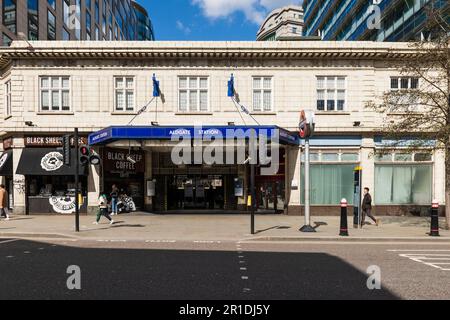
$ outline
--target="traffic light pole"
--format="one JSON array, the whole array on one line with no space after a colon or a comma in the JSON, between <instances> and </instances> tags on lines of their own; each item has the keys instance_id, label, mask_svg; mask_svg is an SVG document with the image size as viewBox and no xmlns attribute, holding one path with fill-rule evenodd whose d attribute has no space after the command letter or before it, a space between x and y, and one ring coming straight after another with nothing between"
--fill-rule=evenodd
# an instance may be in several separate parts
<instances>
[{"instance_id":1,"label":"traffic light pole","mask_svg":"<svg viewBox=\"0 0 450 320\"><path fill-rule=\"evenodd\" d=\"M75 228L76 232L79 232L79 157L78 128L75 128L74 133L74 140L76 156L75 159L76 159L75 164Z\"/></svg>"}]
</instances>

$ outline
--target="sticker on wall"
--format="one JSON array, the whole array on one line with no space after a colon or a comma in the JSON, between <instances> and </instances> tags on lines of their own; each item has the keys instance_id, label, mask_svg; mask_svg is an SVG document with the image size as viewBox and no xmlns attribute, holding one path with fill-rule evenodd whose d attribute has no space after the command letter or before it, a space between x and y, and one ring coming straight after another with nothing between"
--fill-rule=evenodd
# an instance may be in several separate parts
<instances>
[{"instance_id":1,"label":"sticker on wall","mask_svg":"<svg viewBox=\"0 0 450 320\"><path fill-rule=\"evenodd\" d=\"M55 171L62 167L63 163L62 159L63 157L61 153L57 152L49 152L42 158L41 162L41 166L44 170L49 171Z\"/></svg>"},{"instance_id":2,"label":"sticker on wall","mask_svg":"<svg viewBox=\"0 0 450 320\"><path fill-rule=\"evenodd\" d=\"M3 167L3 166L6 162L7 158L8 160L8 155L9 154L5 153L1 155L0 158L0 168Z\"/></svg>"},{"instance_id":3,"label":"sticker on wall","mask_svg":"<svg viewBox=\"0 0 450 320\"><path fill-rule=\"evenodd\" d=\"M61 196L54 196L49 198L49 201L54 211L61 214L70 214L75 213L75 197ZM79 207L81 207L83 202L79 202Z\"/></svg>"}]
</instances>

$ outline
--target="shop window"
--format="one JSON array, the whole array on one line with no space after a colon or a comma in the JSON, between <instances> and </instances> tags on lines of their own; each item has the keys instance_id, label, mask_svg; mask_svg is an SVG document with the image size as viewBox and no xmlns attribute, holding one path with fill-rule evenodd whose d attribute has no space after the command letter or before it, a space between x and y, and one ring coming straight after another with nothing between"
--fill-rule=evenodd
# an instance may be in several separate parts
<instances>
[{"instance_id":1,"label":"shop window","mask_svg":"<svg viewBox=\"0 0 450 320\"><path fill-rule=\"evenodd\" d=\"M355 162L359 161L359 154L357 153L342 153L341 156L341 161L344 161Z\"/></svg>"},{"instance_id":2,"label":"shop window","mask_svg":"<svg viewBox=\"0 0 450 320\"><path fill-rule=\"evenodd\" d=\"M335 205L339 204L342 198L346 198L350 205L352 203L353 195L353 174L355 165L351 164L312 164L310 168L310 201L312 205ZM301 183L301 189L302 203L304 203L304 183ZM302 166L301 173L301 181L304 181L304 166Z\"/></svg>"},{"instance_id":3,"label":"shop window","mask_svg":"<svg viewBox=\"0 0 450 320\"><path fill-rule=\"evenodd\" d=\"M272 77L253 77L253 111L272 111Z\"/></svg>"},{"instance_id":4,"label":"shop window","mask_svg":"<svg viewBox=\"0 0 450 320\"><path fill-rule=\"evenodd\" d=\"M375 161L384 162L392 162L392 158L394 156L390 153L386 153L388 154L382 153L384 154L377 153L375 156Z\"/></svg>"},{"instance_id":5,"label":"shop window","mask_svg":"<svg viewBox=\"0 0 450 320\"><path fill-rule=\"evenodd\" d=\"M412 154L402 153L396 153L394 156L394 161L412 161Z\"/></svg>"},{"instance_id":6,"label":"shop window","mask_svg":"<svg viewBox=\"0 0 450 320\"><path fill-rule=\"evenodd\" d=\"M346 78L334 76L330 77L319 76L317 79L317 110L322 111L342 111L345 109L346 99Z\"/></svg>"},{"instance_id":7,"label":"shop window","mask_svg":"<svg viewBox=\"0 0 450 320\"><path fill-rule=\"evenodd\" d=\"M134 77L114 77L115 95L115 111L133 111L135 107L135 102Z\"/></svg>"},{"instance_id":8,"label":"shop window","mask_svg":"<svg viewBox=\"0 0 450 320\"><path fill-rule=\"evenodd\" d=\"M180 77L179 80L179 108L178 108L180 112L204 112L209 110L209 96L208 94L209 82L207 77Z\"/></svg>"},{"instance_id":9,"label":"shop window","mask_svg":"<svg viewBox=\"0 0 450 320\"><path fill-rule=\"evenodd\" d=\"M62 112L71 111L70 102L70 77L60 77L54 76L52 77L40 77L40 111Z\"/></svg>"},{"instance_id":10,"label":"shop window","mask_svg":"<svg viewBox=\"0 0 450 320\"><path fill-rule=\"evenodd\" d=\"M379 164L375 166L375 204L396 205L405 204L430 205L432 198L432 164L422 165L383 165Z\"/></svg>"},{"instance_id":11,"label":"shop window","mask_svg":"<svg viewBox=\"0 0 450 320\"><path fill-rule=\"evenodd\" d=\"M428 161L432 161L432 155L429 153L416 153L414 156L414 161L419 162Z\"/></svg>"},{"instance_id":12,"label":"shop window","mask_svg":"<svg viewBox=\"0 0 450 320\"><path fill-rule=\"evenodd\" d=\"M7 116L11 115L11 95L11 81L7 81L5 85L5 115Z\"/></svg>"},{"instance_id":13,"label":"shop window","mask_svg":"<svg viewBox=\"0 0 450 320\"><path fill-rule=\"evenodd\" d=\"M327 162L335 162L339 161L339 154L337 153L322 153L322 161Z\"/></svg>"}]
</instances>

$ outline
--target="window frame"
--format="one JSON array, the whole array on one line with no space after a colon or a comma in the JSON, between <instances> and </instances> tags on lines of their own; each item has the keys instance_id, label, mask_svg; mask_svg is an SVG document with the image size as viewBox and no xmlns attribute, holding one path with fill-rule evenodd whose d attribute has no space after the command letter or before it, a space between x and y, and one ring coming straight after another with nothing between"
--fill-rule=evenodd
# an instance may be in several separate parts
<instances>
[{"instance_id":1,"label":"window frame","mask_svg":"<svg viewBox=\"0 0 450 320\"><path fill-rule=\"evenodd\" d=\"M38 113L61 114L73 113L72 105L72 94L71 96L72 88L72 83L70 75L45 75L38 77L38 88L39 98ZM53 106L52 91L59 91L59 110L53 110ZM48 110L43 110L42 105L42 91L48 91ZM62 91L68 91L68 98L69 110L63 110L63 98ZM52 83L52 78L58 78L59 82L59 88L53 88ZM48 78L49 82L49 88L42 88L42 79ZM62 85L63 78L67 78L69 83L68 88L64 88Z\"/></svg>"},{"instance_id":2,"label":"window frame","mask_svg":"<svg viewBox=\"0 0 450 320\"><path fill-rule=\"evenodd\" d=\"M316 75L316 104L315 108L317 112L346 112L348 107L348 97L347 93L348 89L347 81L348 75ZM338 95L339 91L344 91L344 102L342 110L338 110L338 106L341 99L338 99ZM320 101L324 101L323 110L319 109L318 105L319 103L319 91L323 91L324 97ZM334 81L334 88L328 88L328 79L333 77ZM343 88L339 88L338 83L338 78L343 78L344 82ZM334 100L328 100L328 91L333 91ZM333 106L333 110L328 110L328 101L333 101L334 105ZM323 78L324 82L324 86L321 88L319 88L319 78Z\"/></svg>"},{"instance_id":3,"label":"window frame","mask_svg":"<svg viewBox=\"0 0 450 320\"><path fill-rule=\"evenodd\" d=\"M206 113L211 113L210 96L210 77L207 75L192 75L188 76L177 76L177 101L178 99L177 108L177 113L197 113L201 114ZM197 106L196 110L191 110L190 103L190 92L194 91L197 93ZM201 101L200 94L202 91L206 91L207 95L207 102L206 100L207 105L206 110L201 110L200 101ZM180 97L181 91L186 91L187 94L186 99L186 110L181 110L181 99ZM197 80L197 86L195 89L191 89L189 85L190 79L194 78ZM206 89L200 87L200 79L206 79L207 83ZM186 80L186 88L181 88L180 83L183 78L187 79Z\"/></svg>"},{"instance_id":4,"label":"window frame","mask_svg":"<svg viewBox=\"0 0 450 320\"><path fill-rule=\"evenodd\" d=\"M407 76L392 76L390 77L389 90L392 91L411 90L418 90L420 87L420 81L419 77ZM406 88L402 88L402 84L401 81L405 79L409 80L408 81L408 87ZM413 79L417 80L417 83L416 88L412 88L411 86ZM393 88L392 85L392 81L395 80L397 81L397 88Z\"/></svg>"},{"instance_id":5,"label":"window frame","mask_svg":"<svg viewBox=\"0 0 450 320\"><path fill-rule=\"evenodd\" d=\"M136 110L136 77L133 75L119 75L113 77L113 92L114 98L113 113L126 113L124 114L130 113L134 113ZM124 93L124 110L121 110L117 109L117 90L122 90ZM133 94L133 108L131 109L127 109L127 97L126 92L132 90ZM116 85L116 79L118 79L121 78L124 82L124 87L122 88L117 88ZM132 89L127 88L126 85L126 78L133 79L133 84Z\"/></svg>"},{"instance_id":6,"label":"window frame","mask_svg":"<svg viewBox=\"0 0 450 320\"><path fill-rule=\"evenodd\" d=\"M271 113L275 112L274 103L274 76L270 75L255 75L251 77L251 84L252 82L251 90L252 102L251 113ZM269 78L271 83L270 92L271 96L270 103L270 110L265 110L264 107L264 91L266 91L269 89L264 89L264 80L268 78L268 80ZM254 96L256 91L258 91L261 96L261 106L259 110L255 109L255 101ZM261 81L261 88L257 89L255 89L254 84L255 79L258 79L258 77Z\"/></svg>"}]
</instances>

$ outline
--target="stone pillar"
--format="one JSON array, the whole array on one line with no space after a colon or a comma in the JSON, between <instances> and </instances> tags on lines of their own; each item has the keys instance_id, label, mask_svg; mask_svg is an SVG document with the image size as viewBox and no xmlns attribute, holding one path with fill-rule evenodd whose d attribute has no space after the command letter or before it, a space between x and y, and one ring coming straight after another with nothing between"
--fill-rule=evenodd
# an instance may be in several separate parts
<instances>
[{"instance_id":1,"label":"stone pillar","mask_svg":"<svg viewBox=\"0 0 450 320\"><path fill-rule=\"evenodd\" d=\"M26 214L26 191L25 176L23 175L16 174L16 172L22 153L24 146L24 138L13 138L13 175L14 197L14 206L13 211L14 215Z\"/></svg>"},{"instance_id":2,"label":"stone pillar","mask_svg":"<svg viewBox=\"0 0 450 320\"><path fill-rule=\"evenodd\" d=\"M145 210L150 212L153 211L153 197L148 197L147 194L147 181L153 179L152 166L152 154L151 150L145 150L145 173L144 178L145 176L144 183L144 206Z\"/></svg>"},{"instance_id":3,"label":"stone pillar","mask_svg":"<svg viewBox=\"0 0 450 320\"><path fill-rule=\"evenodd\" d=\"M89 169L87 197L88 204L87 207L87 214L96 214L98 210L98 200L99 194L101 190L101 166L97 166L91 165Z\"/></svg>"},{"instance_id":4,"label":"stone pillar","mask_svg":"<svg viewBox=\"0 0 450 320\"><path fill-rule=\"evenodd\" d=\"M360 160L360 164L362 168L362 177L361 182L362 180L361 190L368 186L372 195L373 201L375 197L374 193L375 193L374 187L375 181L375 164L374 166L375 160L374 158L375 146L373 137L363 137L362 142Z\"/></svg>"},{"instance_id":5,"label":"stone pillar","mask_svg":"<svg viewBox=\"0 0 450 320\"><path fill-rule=\"evenodd\" d=\"M301 206L301 189L300 187L302 182L300 181L301 163L301 152L299 147L290 146L286 148L286 162L285 166L286 174L286 200L288 205L287 210L287 214L292 215L299 215L302 213Z\"/></svg>"}]
</instances>

